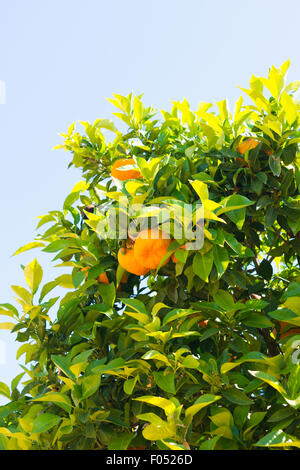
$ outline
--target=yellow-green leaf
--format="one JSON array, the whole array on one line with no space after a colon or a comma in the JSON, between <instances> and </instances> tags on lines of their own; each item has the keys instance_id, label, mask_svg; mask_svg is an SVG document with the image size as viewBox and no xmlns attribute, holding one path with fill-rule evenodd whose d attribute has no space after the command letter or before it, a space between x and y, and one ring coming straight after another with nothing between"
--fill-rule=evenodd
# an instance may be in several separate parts
<instances>
[{"instance_id":1,"label":"yellow-green leaf","mask_svg":"<svg viewBox=\"0 0 300 470\"><path fill-rule=\"evenodd\" d=\"M169 437L173 437L175 434L176 430L175 426L171 426L170 424L166 423L162 425L158 425L150 424L145 427L142 433L145 439L152 441L156 441L168 438Z\"/></svg>"},{"instance_id":2,"label":"yellow-green leaf","mask_svg":"<svg viewBox=\"0 0 300 470\"><path fill-rule=\"evenodd\" d=\"M37 260L38 259L34 259L32 262L27 265L24 269L24 273L26 281L33 294L35 293L39 286L42 280L43 275L43 271L40 265Z\"/></svg>"},{"instance_id":3,"label":"yellow-green leaf","mask_svg":"<svg viewBox=\"0 0 300 470\"><path fill-rule=\"evenodd\" d=\"M175 404L171 401L167 399L161 397L153 396L141 396L143 397L135 398L135 400L144 402L161 408L165 411L166 415L173 414L176 409L176 408Z\"/></svg>"},{"instance_id":4,"label":"yellow-green leaf","mask_svg":"<svg viewBox=\"0 0 300 470\"><path fill-rule=\"evenodd\" d=\"M280 100L285 112L286 118L287 121L289 125L292 125L297 118L297 107L291 96L289 95L284 91L283 92L281 96L281 100Z\"/></svg>"},{"instance_id":5,"label":"yellow-green leaf","mask_svg":"<svg viewBox=\"0 0 300 470\"><path fill-rule=\"evenodd\" d=\"M45 245L44 243L40 242L32 242L23 246L16 251L13 255L14 256L29 250L35 248L40 247L44 247Z\"/></svg>"},{"instance_id":6,"label":"yellow-green leaf","mask_svg":"<svg viewBox=\"0 0 300 470\"><path fill-rule=\"evenodd\" d=\"M222 397L215 395L205 394L198 398L195 402L195 403L186 409L185 414L186 418L191 418L199 411L203 408L220 399Z\"/></svg>"}]
</instances>

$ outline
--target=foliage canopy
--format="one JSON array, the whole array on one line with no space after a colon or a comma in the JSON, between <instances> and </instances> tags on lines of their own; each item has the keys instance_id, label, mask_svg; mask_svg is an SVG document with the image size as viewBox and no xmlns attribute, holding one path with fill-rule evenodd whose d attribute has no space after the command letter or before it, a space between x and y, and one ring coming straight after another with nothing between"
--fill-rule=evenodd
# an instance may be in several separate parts
<instances>
[{"instance_id":1,"label":"foliage canopy","mask_svg":"<svg viewBox=\"0 0 300 470\"><path fill-rule=\"evenodd\" d=\"M251 76L249 89L241 89L252 101L247 105L239 98L232 115L226 100L214 104L201 102L196 111L192 111L187 101L173 102L171 112L161 111L162 119L157 119L157 112L144 106L140 96L115 96L109 101L119 110L113 114L126 124L126 130L121 133L109 119L97 119L93 124L82 122L82 133L71 124L60 147L71 153L73 165L82 171L83 178L65 199L62 209L40 217L36 239L15 253L38 247L52 256L58 267L69 268L69 274L62 274L42 286L43 270L36 259L23 269L28 288L13 286L20 309L8 303L0 304L0 314L12 318L0 326L11 330L21 344L16 357L26 356L24 370L9 386L0 382L0 393L10 400L0 408L0 449L119 449L137 448L172 449L247 449L300 447L299 413L300 399L300 368L297 348L300 343L300 152L300 105L295 94L300 82L284 83L289 61L278 68L272 67L267 78ZM204 223L204 246L196 250L177 249L189 241L184 238L170 243L169 251L177 256L143 276L130 273L123 283L124 270L118 263L118 249L126 242L110 237L110 215L113 209L118 210L121 196L128 201L129 220L149 219L157 212L156 203L164 204L171 209L170 222L171 232L181 220L180 211L183 204L189 204L196 222L199 203ZM140 178L116 180L110 174L116 159L134 158ZM57 285L68 289L64 298L50 296ZM108 282L99 282L98 276L106 272ZM107 130L115 137L110 140L103 137ZM250 137L255 144L242 146ZM141 208L134 213L129 209L136 205ZM105 236L98 236L99 223Z\"/></svg>"}]
</instances>

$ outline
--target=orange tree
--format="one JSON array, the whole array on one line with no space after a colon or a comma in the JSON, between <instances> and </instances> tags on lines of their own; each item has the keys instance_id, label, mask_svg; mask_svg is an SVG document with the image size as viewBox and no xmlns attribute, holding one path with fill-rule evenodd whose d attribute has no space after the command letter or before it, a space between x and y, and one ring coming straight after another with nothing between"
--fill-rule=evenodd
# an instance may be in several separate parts
<instances>
[{"instance_id":1,"label":"orange tree","mask_svg":"<svg viewBox=\"0 0 300 470\"><path fill-rule=\"evenodd\" d=\"M170 112L162 111L162 119L150 108L144 107L140 97L115 95L110 101L118 110L115 115L127 124L126 132L120 132L110 120L98 119L93 124L82 122L82 134L71 124L61 146L72 155L71 165L81 170L83 178L66 198L61 209L40 217L36 240L18 250L17 254L38 246L69 272L41 286L43 271L36 259L23 268L27 287L13 286L20 309L8 303L2 304L0 313L11 318L0 327L9 328L21 344L16 357L26 356L23 372L8 385L0 383L0 393L10 400L0 408L0 445L2 449L257 449L283 447L290 449L300 446L300 372L298 348L300 320L300 277L299 273L300 235L299 105L295 94L300 82L285 83L288 61L278 68L272 67L267 78L252 76L249 89L242 89L251 100L247 105L239 98L232 115L225 100L214 105L202 102L194 113L187 102L174 102ZM187 249L192 237L175 238L175 228L186 223L180 210L188 205L193 226L201 225L204 239L200 246ZM151 231L162 233L165 223L169 222L171 240L142 238L140 220L155 223ZM112 229L112 213L119 220L124 213L131 223L125 236ZM57 285L67 289L65 297L52 297L51 292ZM103 128L115 134L115 138L105 142Z\"/></svg>"}]
</instances>

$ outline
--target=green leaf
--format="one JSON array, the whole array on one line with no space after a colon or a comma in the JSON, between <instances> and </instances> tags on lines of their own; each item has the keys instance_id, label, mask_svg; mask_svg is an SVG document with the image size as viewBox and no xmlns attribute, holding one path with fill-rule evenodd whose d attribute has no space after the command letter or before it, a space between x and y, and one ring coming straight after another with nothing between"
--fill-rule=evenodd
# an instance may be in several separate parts
<instances>
[{"instance_id":1,"label":"green leaf","mask_svg":"<svg viewBox=\"0 0 300 470\"><path fill-rule=\"evenodd\" d=\"M123 388L125 393L129 395L131 395L132 394L137 381L138 380L138 376L136 376L136 377L128 379L124 382Z\"/></svg>"},{"instance_id":2,"label":"green leaf","mask_svg":"<svg viewBox=\"0 0 300 470\"><path fill-rule=\"evenodd\" d=\"M296 297L290 297L289 298L285 300L284 305L286 307L290 310L292 311L299 316L300 314L300 297Z\"/></svg>"},{"instance_id":3,"label":"green leaf","mask_svg":"<svg viewBox=\"0 0 300 470\"><path fill-rule=\"evenodd\" d=\"M45 224L56 220L54 216L50 214L47 214L47 215L36 217L40 220L36 228L37 229L38 229ZM44 243L43 246L45 246ZM36 243L35 241L34 243Z\"/></svg>"},{"instance_id":4,"label":"green leaf","mask_svg":"<svg viewBox=\"0 0 300 470\"><path fill-rule=\"evenodd\" d=\"M109 285L103 284L105 283L100 283L98 287L99 290L104 303L110 307L113 307L116 296L116 291L115 286L113 282L112 281Z\"/></svg>"},{"instance_id":5,"label":"green leaf","mask_svg":"<svg viewBox=\"0 0 300 470\"><path fill-rule=\"evenodd\" d=\"M229 196L221 201L222 208L218 209L216 212L217 216L227 212L241 209L251 205L255 203L255 201L251 201L246 197L238 194L234 194L230 196Z\"/></svg>"},{"instance_id":6,"label":"green leaf","mask_svg":"<svg viewBox=\"0 0 300 470\"><path fill-rule=\"evenodd\" d=\"M209 338L210 337L215 335L219 330L217 328L213 327L211 328L205 328L205 330L201 337L200 342L202 342Z\"/></svg>"},{"instance_id":7,"label":"green leaf","mask_svg":"<svg viewBox=\"0 0 300 470\"><path fill-rule=\"evenodd\" d=\"M246 406L247 405L239 405L235 407L233 412L234 422L240 431L242 430L248 418L250 409L250 405Z\"/></svg>"},{"instance_id":8,"label":"green leaf","mask_svg":"<svg viewBox=\"0 0 300 470\"><path fill-rule=\"evenodd\" d=\"M253 404L253 400L252 400L244 393L242 391L235 388L230 388L232 389L223 390L222 393L223 397L232 403L243 406Z\"/></svg>"},{"instance_id":9,"label":"green leaf","mask_svg":"<svg viewBox=\"0 0 300 470\"><path fill-rule=\"evenodd\" d=\"M265 225L267 228L272 226L274 223L276 219L278 214L278 210L272 206L268 206L266 211L265 220Z\"/></svg>"},{"instance_id":10,"label":"green leaf","mask_svg":"<svg viewBox=\"0 0 300 470\"><path fill-rule=\"evenodd\" d=\"M241 230L243 226L245 219L246 213L246 209L242 208L244 209L236 209L238 210L228 212L227 215L232 222L235 223L235 224L239 230Z\"/></svg>"},{"instance_id":11,"label":"green leaf","mask_svg":"<svg viewBox=\"0 0 300 470\"><path fill-rule=\"evenodd\" d=\"M273 273L273 269L271 263L264 259L260 264L258 268L258 274L266 280L269 281L272 277Z\"/></svg>"},{"instance_id":12,"label":"green leaf","mask_svg":"<svg viewBox=\"0 0 300 470\"><path fill-rule=\"evenodd\" d=\"M32 304L32 296L30 292L24 288L20 286L18 286L12 285L11 287L14 292L28 305L31 306Z\"/></svg>"},{"instance_id":13,"label":"green leaf","mask_svg":"<svg viewBox=\"0 0 300 470\"><path fill-rule=\"evenodd\" d=\"M290 436L287 434L281 429L277 430L272 431L262 438L255 444L254 443L255 446L268 447L295 447L300 448L300 440L295 439Z\"/></svg>"},{"instance_id":14,"label":"green leaf","mask_svg":"<svg viewBox=\"0 0 300 470\"><path fill-rule=\"evenodd\" d=\"M209 195L208 188L207 184L206 184L201 181L198 180L194 181L190 181L190 183L196 192L200 199L203 205L205 202L205 201L209 199Z\"/></svg>"},{"instance_id":15,"label":"green leaf","mask_svg":"<svg viewBox=\"0 0 300 470\"><path fill-rule=\"evenodd\" d=\"M278 391L281 395L285 397L286 396L286 392L282 385L280 383L278 379L269 374L265 372L259 371L253 371L249 370L249 373L253 375L255 377L265 382Z\"/></svg>"},{"instance_id":16,"label":"green leaf","mask_svg":"<svg viewBox=\"0 0 300 470\"><path fill-rule=\"evenodd\" d=\"M62 419L62 417L56 415L51 413L44 413L37 416L38 417L34 420L32 432L35 433L40 433L48 431L58 424Z\"/></svg>"},{"instance_id":17,"label":"green leaf","mask_svg":"<svg viewBox=\"0 0 300 470\"><path fill-rule=\"evenodd\" d=\"M171 365L169 361L165 355L155 350L150 350L142 356L142 359L147 360L151 359L155 359L160 361L163 362L169 366L171 366Z\"/></svg>"},{"instance_id":18,"label":"green leaf","mask_svg":"<svg viewBox=\"0 0 300 470\"><path fill-rule=\"evenodd\" d=\"M263 354L259 352L253 351L244 355L238 360L235 362L227 362L222 364L221 369L221 374L225 374L226 373L230 370L236 367L245 362L252 362L263 363L261 364L267 363L268 358Z\"/></svg>"},{"instance_id":19,"label":"green leaf","mask_svg":"<svg viewBox=\"0 0 300 470\"><path fill-rule=\"evenodd\" d=\"M13 311L0 308L0 315L3 316L8 316L12 318L15 318L15 312Z\"/></svg>"},{"instance_id":20,"label":"green leaf","mask_svg":"<svg viewBox=\"0 0 300 470\"><path fill-rule=\"evenodd\" d=\"M75 377L73 373L71 371L69 367L70 366L69 361L66 357L62 356L55 355L51 355L51 359L57 367L63 371L69 378L74 379Z\"/></svg>"},{"instance_id":21,"label":"green leaf","mask_svg":"<svg viewBox=\"0 0 300 470\"><path fill-rule=\"evenodd\" d=\"M250 327L261 328L268 328L273 327L273 323L265 316L261 314L257 313L247 313L246 316L240 317L240 319L242 323Z\"/></svg>"},{"instance_id":22,"label":"green leaf","mask_svg":"<svg viewBox=\"0 0 300 470\"><path fill-rule=\"evenodd\" d=\"M135 437L135 433L131 432L116 432L114 433L113 433L110 440L108 444L108 450L126 450L131 442L134 438Z\"/></svg>"},{"instance_id":23,"label":"green leaf","mask_svg":"<svg viewBox=\"0 0 300 470\"><path fill-rule=\"evenodd\" d=\"M11 390L14 391L17 387L19 383L23 376L24 376L25 372L19 374L12 380L11 385Z\"/></svg>"},{"instance_id":24,"label":"green leaf","mask_svg":"<svg viewBox=\"0 0 300 470\"><path fill-rule=\"evenodd\" d=\"M162 440L167 438L171 438L176 434L176 430L175 426L165 422L163 423L165 424L157 426L153 424L149 424L149 425L145 427L142 433L145 439L152 441L157 441Z\"/></svg>"},{"instance_id":25,"label":"green leaf","mask_svg":"<svg viewBox=\"0 0 300 470\"><path fill-rule=\"evenodd\" d=\"M176 407L172 401L161 397L153 396L141 396L143 397L136 398L133 400L141 401L161 408L165 411L166 415L173 414L176 409Z\"/></svg>"},{"instance_id":26,"label":"green leaf","mask_svg":"<svg viewBox=\"0 0 300 470\"><path fill-rule=\"evenodd\" d=\"M45 244L41 242L31 242L18 249L13 255L14 256L22 253L26 251L30 250L34 248L41 247L45 247Z\"/></svg>"},{"instance_id":27,"label":"green leaf","mask_svg":"<svg viewBox=\"0 0 300 470\"><path fill-rule=\"evenodd\" d=\"M282 297L282 301L284 301L288 299L290 297L299 297L300 295L300 282L291 282L288 287L284 293Z\"/></svg>"},{"instance_id":28,"label":"green leaf","mask_svg":"<svg viewBox=\"0 0 300 470\"><path fill-rule=\"evenodd\" d=\"M283 90L280 100L281 103L285 112L286 118L287 121L289 125L292 125L297 118L297 107L291 96L289 95L284 91Z\"/></svg>"},{"instance_id":29,"label":"green leaf","mask_svg":"<svg viewBox=\"0 0 300 470\"><path fill-rule=\"evenodd\" d=\"M246 211L246 207L254 204L254 201L249 200L247 197L238 194L234 194L221 201L223 207L215 212L219 215L226 212L231 221L235 223L238 229L241 229L244 223Z\"/></svg>"},{"instance_id":30,"label":"green leaf","mask_svg":"<svg viewBox=\"0 0 300 470\"><path fill-rule=\"evenodd\" d=\"M250 420L249 418L248 424L248 430L251 426L251 428L258 425L264 418L267 413L267 411L265 412L255 412L251 413Z\"/></svg>"},{"instance_id":31,"label":"green leaf","mask_svg":"<svg viewBox=\"0 0 300 470\"><path fill-rule=\"evenodd\" d=\"M122 299L123 303L128 306L129 306L134 310L140 313L142 313L148 316L148 313L146 308L144 304L139 300L138 299L126 298L127 299Z\"/></svg>"},{"instance_id":32,"label":"green leaf","mask_svg":"<svg viewBox=\"0 0 300 470\"><path fill-rule=\"evenodd\" d=\"M89 397L95 393L98 389L100 385L101 381L101 376L100 374L96 374L94 375L90 375L86 377L83 378L82 385L82 394L81 399L83 400Z\"/></svg>"},{"instance_id":33,"label":"green leaf","mask_svg":"<svg viewBox=\"0 0 300 470\"><path fill-rule=\"evenodd\" d=\"M217 435L212 438L201 443L199 450L214 450L215 447L217 443L221 436L219 435Z\"/></svg>"},{"instance_id":34,"label":"green leaf","mask_svg":"<svg viewBox=\"0 0 300 470\"><path fill-rule=\"evenodd\" d=\"M71 402L69 398L66 394L62 393L55 392L45 393L44 395L33 398L32 401L37 402L52 402L56 404L69 413L71 412L72 406Z\"/></svg>"},{"instance_id":35,"label":"green leaf","mask_svg":"<svg viewBox=\"0 0 300 470\"><path fill-rule=\"evenodd\" d=\"M0 382L0 395L2 395L6 397L6 398L10 398L10 391L9 387L5 384L6 383Z\"/></svg>"},{"instance_id":36,"label":"green leaf","mask_svg":"<svg viewBox=\"0 0 300 470\"><path fill-rule=\"evenodd\" d=\"M195 401L195 403L186 409L185 414L186 418L191 418L199 411L205 407L218 400L221 399L221 396L208 394L204 394Z\"/></svg>"},{"instance_id":37,"label":"green leaf","mask_svg":"<svg viewBox=\"0 0 300 470\"><path fill-rule=\"evenodd\" d=\"M176 443L178 442L162 439L162 441L169 449L174 450L180 450L187 451L186 446L185 446L181 444Z\"/></svg>"},{"instance_id":38,"label":"green leaf","mask_svg":"<svg viewBox=\"0 0 300 470\"><path fill-rule=\"evenodd\" d=\"M226 311L230 311L234 310L235 306L234 299L232 295L228 292L221 289L219 289L213 296L216 303L221 308Z\"/></svg>"},{"instance_id":39,"label":"green leaf","mask_svg":"<svg viewBox=\"0 0 300 470\"><path fill-rule=\"evenodd\" d=\"M294 414L294 410L292 408L288 407L285 407L278 410L271 415L268 419L267 421L270 422L278 422L286 419L287 418L288 418Z\"/></svg>"},{"instance_id":40,"label":"green leaf","mask_svg":"<svg viewBox=\"0 0 300 470\"><path fill-rule=\"evenodd\" d=\"M97 119L94 123L94 127L99 128L104 128L116 133L118 132L117 128L116 128L111 120L107 119Z\"/></svg>"},{"instance_id":41,"label":"green leaf","mask_svg":"<svg viewBox=\"0 0 300 470\"><path fill-rule=\"evenodd\" d=\"M209 275L212 269L214 259L212 250L211 250L203 254L197 252L195 255L193 259L193 270L196 275L205 282L208 282L209 278Z\"/></svg>"},{"instance_id":42,"label":"green leaf","mask_svg":"<svg viewBox=\"0 0 300 470\"><path fill-rule=\"evenodd\" d=\"M56 284L67 289L74 289L74 286L72 280L72 275L68 274L63 274L55 279Z\"/></svg>"},{"instance_id":43,"label":"green leaf","mask_svg":"<svg viewBox=\"0 0 300 470\"><path fill-rule=\"evenodd\" d=\"M214 263L217 269L218 273L218 278L221 278L228 266L229 262L229 256L227 251L226 248L218 246L219 245L214 245L213 248L213 253Z\"/></svg>"},{"instance_id":44,"label":"green leaf","mask_svg":"<svg viewBox=\"0 0 300 470\"><path fill-rule=\"evenodd\" d=\"M25 278L27 283L33 294L36 292L42 280L43 275L43 271L40 265L37 260L38 259L35 259L25 267L24 272Z\"/></svg>"},{"instance_id":45,"label":"green leaf","mask_svg":"<svg viewBox=\"0 0 300 470\"><path fill-rule=\"evenodd\" d=\"M262 195L258 200L256 204L256 209L259 210L260 210L268 206L269 205L273 204L273 200L268 196L266 195Z\"/></svg>"},{"instance_id":46,"label":"green leaf","mask_svg":"<svg viewBox=\"0 0 300 470\"><path fill-rule=\"evenodd\" d=\"M288 382L288 386L289 396L293 399L297 398L300 386L300 364L294 364L289 376Z\"/></svg>"},{"instance_id":47,"label":"green leaf","mask_svg":"<svg viewBox=\"0 0 300 470\"><path fill-rule=\"evenodd\" d=\"M147 421L152 424L159 426L164 425L165 421L157 415L151 412L147 412L149 413L143 413L136 416L137 419Z\"/></svg>"},{"instance_id":48,"label":"green leaf","mask_svg":"<svg viewBox=\"0 0 300 470\"><path fill-rule=\"evenodd\" d=\"M175 380L174 373L169 373L165 374L163 371L159 372L153 371L153 376L156 384L163 390L169 393L174 394L176 393L175 386Z\"/></svg>"},{"instance_id":49,"label":"green leaf","mask_svg":"<svg viewBox=\"0 0 300 470\"><path fill-rule=\"evenodd\" d=\"M45 284L44 285L41 291L40 297L39 301L41 302L46 295L52 290L59 285L59 281L57 280L53 281L51 281Z\"/></svg>"},{"instance_id":50,"label":"green leaf","mask_svg":"<svg viewBox=\"0 0 300 470\"><path fill-rule=\"evenodd\" d=\"M271 154L269 157L269 166L272 172L275 177L279 177L281 173L281 166L280 157L276 157L275 155Z\"/></svg>"},{"instance_id":51,"label":"green leaf","mask_svg":"<svg viewBox=\"0 0 300 470\"><path fill-rule=\"evenodd\" d=\"M19 347L17 352L16 357L17 361L24 353L30 353L31 351L31 354L36 351L38 350L38 348L37 344L33 344L25 343Z\"/></svg>"},{"instance_id":52,"label":"green leaf","mask_svg":"<svg viewBox=\"0 0 300 470\"><path fill-rule=\"evenodd\" d=\"M182 363L183 367L186 368L190 368L197 369L199 366L199 360L194 357L195 356L189 355L185 357Z\"/></svg>"},{"instance_id":53,"label":"green leaf","mask_svg":"<svg viewBox=\"0 0 300 470\"><path fill-rule=\"evenodd\" d=\"M195 313L195 310L187 309L174 309L172 310L166 314L163 320L163 325L165 325L171 322L180 318L184 318Z\"/></svg>"},{"instance_id":54,"label":"green leaf","mask_svg":"<svg viewBox=\"0 0 300 470\"><path fill-rule=\"evenodd\" d=\"M76 289L77 289L85 278L85 273L81 271L72 270L72 282L75 288Z\"/></svg>"},{"instance_id":55,"label":"green leaf","mask_svg":"<svg viewBox=\"0 0 300 470\"><path fill-rule=\"evenodd\" d=\"M236 240L232 234L227 234L226 232L225 239L226 243L228 244L233 251L239 255L239 257L253 257L254 255L253 251L247 247L244 246Z\"/></svg>"}]
</instances>

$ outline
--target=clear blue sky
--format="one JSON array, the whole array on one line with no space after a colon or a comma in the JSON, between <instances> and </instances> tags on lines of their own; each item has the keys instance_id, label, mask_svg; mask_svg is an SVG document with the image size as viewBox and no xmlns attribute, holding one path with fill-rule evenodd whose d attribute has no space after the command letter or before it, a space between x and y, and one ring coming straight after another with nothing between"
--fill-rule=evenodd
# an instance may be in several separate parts
<instances>
[{"instance_id":1,"label":"clear blue sky","mask_svg":"<svg viewBox=\"0 0 300 470\"><path fill-rule=\"evenodd\" d=\"M81 177L77 170L66 168L70 157L62 150L51 150L61 140L57 133L65 131L70 123L77 120L93 121L97 118L112 118L113 106L105 100L114 93L127 94L132 91L136 94L144 93L145 104L161 109L169 109L171 100L188 99L194 109L200 101L218 101L227 97L232 104L241 94L235 85L247 86L251 74L266 75L270 65L278 66L288 58L292 59L288 79L300 80L299 41L300 0L254 0L250 1L222 0L153 0L149 2L138 0L80 0L53 0L46 2L35 0L11 0L2 3L0 21L0 79L6 83L6 105L0 105L0 140L1 174L0 198L2 227L0 234L0 302L14 302L10 284L24 285L20 264L28 264L36 255L43 266L46 282L56 274L50 266L50 257L35 250L13 258L11 254L19 247L34 239L37 216L62 207L63 200L73 186ZM15 361L16 346L9 333L0 329L0 340L7 342L7 364L0 364L0 381L9 382L20 370Z\"/></svg>"}]
</instances>

